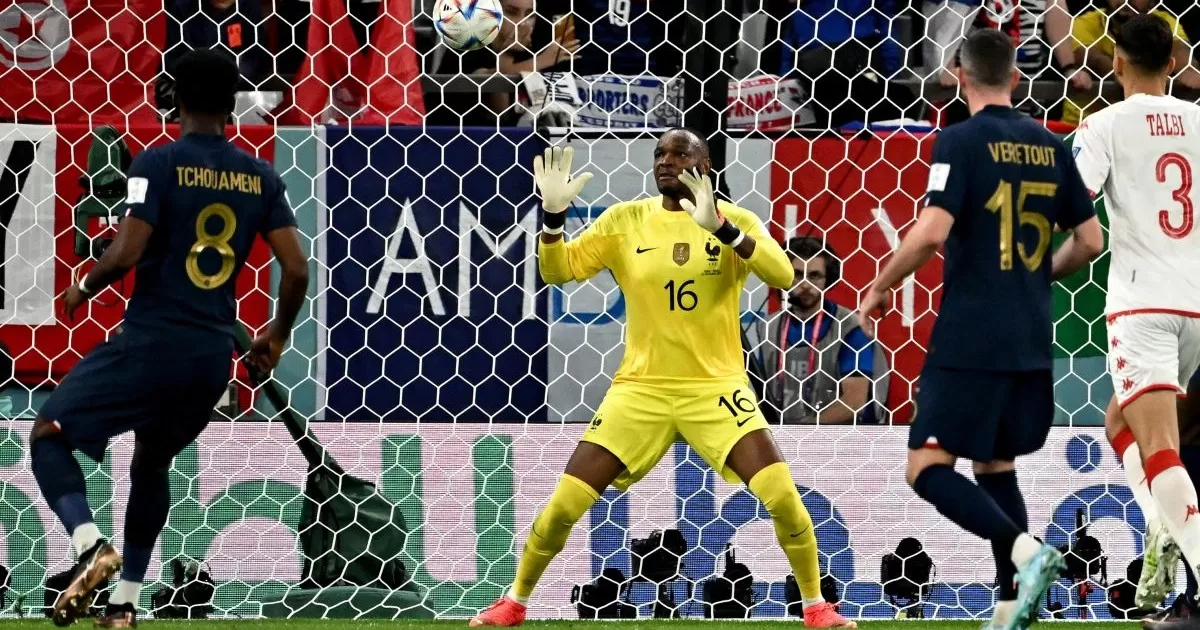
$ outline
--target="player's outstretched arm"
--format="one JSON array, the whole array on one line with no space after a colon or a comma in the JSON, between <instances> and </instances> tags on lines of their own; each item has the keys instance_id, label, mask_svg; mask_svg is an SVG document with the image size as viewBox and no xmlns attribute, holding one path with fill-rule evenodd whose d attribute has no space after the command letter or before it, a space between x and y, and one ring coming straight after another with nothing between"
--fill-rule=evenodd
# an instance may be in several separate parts
<instances>
[{"instance_id":1,"label":"player's outstretched arm","mask_svg":"<svg viewBox=\"0 0 1200 630\"><path fill-rule=\"evenodd\" d=\"M253 340L248 360L259 369L265 372L272 370L278 362L283 348L290 336L306 295L308 284L308 261L301 246L297 227L288 226L275 229L265 234L264 238L270 247L276 260L280 265L282 274L275 316L267 330Z\"/></svg>"},{"instance_id":2,"label":"player's outstretched arm","mask_svg":"<svg viewBox=\"0 0 1200 630\"><path fill-rule=\"evenodd\" d=\"M117 235L92 270L69 288L64 296L66 313L69 321L73 321L74 312L82 303L122 277L137 264L145 250L154 228L150 223L135 216L127 216L121 222Z\"/></svg>"},{"instance_id":3,"label":"player's outstretched arm","mask_svg":"<svg viewBox=\"0 0 1200 630\"><path fill-rule=\"evenodd\" d=\"M569 147L548 147L542 156L535 157L533 164L535 184L542 199L543 215L543 227L539 241L538 255L539 271L543 281L549 284L558 284L589 278L603 269L608 239L601 238L594 225L569 244L564 242L564 229L567 209L592 177L591 173L585 172L573 177L570 172L574 149Z\"/></svg>"},{"instance_id":4,"label":"player's outstretched arm","mask_svg":"<svg viewBox=\"0 0 1200 630\"><path fill-rule=\"evenodd\" d=\"M875 316L885 305L888 294L901 280L916 271L932 258L948 238L955 219L950 212L940 206L927 206L921 213L916 224L904 238L896 252L870 287L860 303L860 319L862 330L870 336L875 335Z\"/></svg>"},{"instance_id":5,"label":"player's outstretched arm","mask_svg":"<svg viewBox=\"0 0 1200 630\"><path fill-rule=\"evenodd\" d=\"M768 285L775 288L787 289L792 286L794 271L790 261L777 242L769 236L758 221L752 226L740 226L723 216L717 207L711 179L694 169L680 174L679 179L693 196L692 200L681 198L679 203L698 225L711 233L724 244L730 247L745 261L750 270Z\"/></svg>"}]
</instances>

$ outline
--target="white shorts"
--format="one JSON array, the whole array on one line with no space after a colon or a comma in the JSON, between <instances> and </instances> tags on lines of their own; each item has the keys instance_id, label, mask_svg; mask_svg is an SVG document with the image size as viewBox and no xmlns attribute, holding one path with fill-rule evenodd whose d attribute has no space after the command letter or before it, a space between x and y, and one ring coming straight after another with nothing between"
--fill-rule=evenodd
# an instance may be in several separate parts
<instances>
[{"instance_id":1,"label":"white shorts","mask_svg":"<svg viewBox=\"0 0 1200 630\"><path fill-rule=\"evenodd\" d=\"M1151 391L1170 389L1181 395L1186 394L1186 385L1200 366L1200 318L1170 313L1149 312L1122 315L1106 320L1109 345L1107 366L1112 379L1117 400L1122 408L1142 394Z\"/></svg>"}]
</instances>

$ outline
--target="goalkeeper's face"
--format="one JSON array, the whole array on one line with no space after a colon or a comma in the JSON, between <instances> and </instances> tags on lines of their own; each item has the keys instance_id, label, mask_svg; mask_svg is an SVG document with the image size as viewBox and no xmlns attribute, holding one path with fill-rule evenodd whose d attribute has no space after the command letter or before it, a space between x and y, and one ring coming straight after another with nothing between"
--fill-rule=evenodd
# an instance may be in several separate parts
<instances>
[{"instance_id":1,"label":"goalkeeper's face","mask_svg":"<svg viewBox=\"0 0 1200 630\"><path fill-rule=\"evenodd\" d=\"M669 198L678 199L691 197L686 187L678 178L681 172L698 167L702 175L707 175L711 167L711 162L702 141L691 133L683 130L674 130L662 136L656 147L654 155L654 173L656 184L660 193Z\"/></svg>"}]
</instances>

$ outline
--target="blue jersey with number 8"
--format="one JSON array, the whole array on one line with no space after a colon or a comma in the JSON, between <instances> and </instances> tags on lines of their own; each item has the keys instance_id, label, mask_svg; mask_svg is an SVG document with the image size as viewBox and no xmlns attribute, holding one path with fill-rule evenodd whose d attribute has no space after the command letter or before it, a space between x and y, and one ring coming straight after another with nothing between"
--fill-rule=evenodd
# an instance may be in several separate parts
<instances>
[{"instance_id":1,"label":"blue jersey with number 8","mask_svg":"<svg viewBox=\"0 0 1200 630\"><path fill-rule=\"evenodd\" d=\"M154 230L136 270L135 288L125 315L125 330L169 343L170 351L203 353L232 350L234 325L236 318L236 279L252 248L256 235L297 224L287 200L283 183L269 164L233 146L224 136L190 134L170 144L141 152L130 166L126 215L148 222Z\"/></svg>"}]
</instances>

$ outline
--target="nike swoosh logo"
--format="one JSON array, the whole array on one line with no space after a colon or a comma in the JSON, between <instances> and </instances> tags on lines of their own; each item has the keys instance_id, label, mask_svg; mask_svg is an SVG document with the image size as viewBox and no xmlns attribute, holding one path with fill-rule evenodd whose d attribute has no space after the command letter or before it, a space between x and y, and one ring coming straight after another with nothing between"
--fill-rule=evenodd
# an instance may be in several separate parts
<instances>
[{"instance_id":1,"label":"nike swoosh logo","mask_svg":"<svg viewBox=\"0 0 1200 630\"><path fill-rule=\"evenodd\" d=\"M737 421L737 426L740 427L742 426L752 418L752 416L743 419L739 421Z\"/></svg>"},{"instance_id":2,"label":"nike swoosh logo","mask_svg":"<svg viewBox=\"0 0 1200 630\"><path fill-rule=\"evenodd\" d=\"M791 534L790 535L791 538L795 538L800 536L808 531L808 527L805 527L804 529L799 532Z\"/></svg>"},{"instance_id":3,"label":"nike swoosh logo","mask_svg":"<svg viewBox=\"0 0 1200 630\"><path fill-rule=\"evenodd\" d=\"M639 246L636 250L636 253L639 254L643 253L657 249L657 247L651 248L643 248Z\"/></svg>"}]
</instances>

